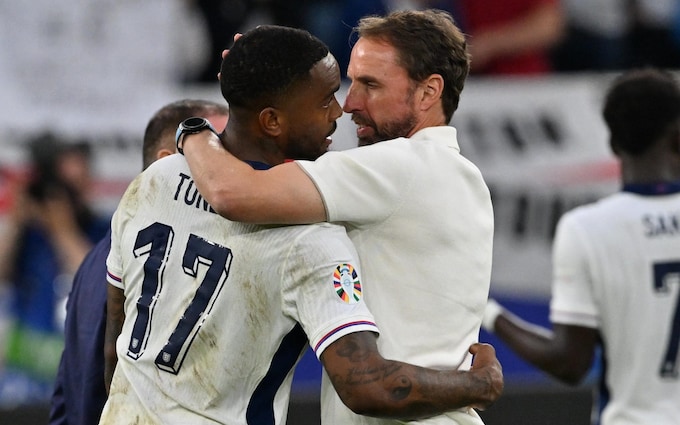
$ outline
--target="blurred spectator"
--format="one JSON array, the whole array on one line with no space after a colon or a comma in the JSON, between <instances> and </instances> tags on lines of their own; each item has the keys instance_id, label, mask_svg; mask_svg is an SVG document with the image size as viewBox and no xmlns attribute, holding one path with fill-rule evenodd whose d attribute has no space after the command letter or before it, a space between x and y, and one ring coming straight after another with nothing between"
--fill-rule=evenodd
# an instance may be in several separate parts
<instances>
[{"instance_id":1,"label":"blurred spectator","mask_svg":"<svg viewBox=\"0 0 680 425\"><path fill-rule=\"evenodd\" d=\"M304 28L324 41L329 47L338 61L342 76L345 78L352 46L350 40L352 29L358 22L361 17L374 14L383 15L387 13L387 6L383 0L323 0L309 2L305 15ZM278 2L287 0L274 0Z\"/></svg>"},{"instance_id":2,"label":"blurred spectator","mask_svg":"<svg viewBox=\"0 0 680 425\"><path fill-rule=\"evenodd\" d=\"M385 14L388 10L388 6L385 0L303 0L292 2L288 0L269 0L269 12L274 24L306 29L326 43L338 61L343 78L345 78L351 49L350 38L352 30L362 16L373 14Z\"/></svg>"},{"instance_id":3,"label":"blurred spectator","mask_svg":"<svg viewBox=\"0 0 680 425\"><path fill-rule=\"evenodd\" d=\"M680 68L680 46L676 41L674 37L676 18L680 8L677 0L634 0L631 9L631 16L632 28L629 36L631 53L632 57L630 67L635 68L646 66L653 66L663 68Z\"/></svg>"},{"instance_id":4,"label":"blurred spectator","mask_svg":"<svg viewBox=\"0 0 680 425\"><path fill-rule=\"evenodd\" d=\"M629 13L629 0L561 0L564 9L567 22L567 32L563 41L556 47L553 57L554 70L567 72L595 70L608 71L620 70L628 67L630 54L627 41L631 26L631 17Z\"/></svg>"},{"instance_id":5,"label":"blurred spectator","mask_svg":"<svg viewBox=\"0 0 680 425\"><path fill-rule=\"evenodd\" d=\"M531 75L544 74L552 71L550 56L551 49L560 41L564 30L564 19L559 0L419 0L421 5L443 8L452 14L469 37L469 50L472 58L471 73L481 75Z\"/></svg>"},{"instance_id":6,"label":"blurred spectator","mask_svg":"<svg viewBox=\"0 0 680 425\"><path fill-rule=\"evenodd\" d=\"M680 13L677 0L562 0L568 25L566 37L554 50L553 61L556 71L570 72L577 71L616 71L645 66L654 66L664 68L680 68L680 45L675 37L676 27Z\"/></svg>"},{"instance_id":7,"label":"blurred spectator","mask_svg":"<svg viewBox=\"0 0 680 425\"><path fill-rule=\"evenodd\" d=\"M315 0L299 0L295 1L279 0L267 0L266 8L271 18L273 24L293 27L298 28L303 28L306 23L306 16L308 8Z\"/></svg>"},{"instance_id":8,"label":"blurred spectator","mask_svg":"<svg viewBox=\"0 0 680 425\"><path fill-rule=\"evenodd\" d=\"M203 15L210 34L210 59L196 80L203 82L216 82L221 60L221 52L232 44L234 34L248 28L243 27L250 21L253 25L268 23L306 29L326 43L338 61L343 78L345 77L351 49L351 35L352 29L361 17L372 14L383 15L391 9L392 2L388 0L267 0L193 0Z\"/></svg>"},{"instance_id":9,"label":"blurred spectator","mask_svg":"<svg viewBox=\"0 0 680 425\"><path fill-rule=\"evenodd\" d=\"M90 182L90 153L88 144L69 144L47 133L31 143L31 169L27 181L16 183L16 190L4 234L0 238L0 281L7 283L11 290L12 299L10 327L5 345L5 362L3 372L0 376L0 405L46 402L49 398L63 343L64 306L70 287L73 274L94 242L104 236L108 228L108 218L98 217L88 205Z\"/></svg>"},{"instance_id":10,"label":"blurred spectator","mask_svg":"<svg viewBox=\"0 0 680 425\"><path fill-rule=\"evenodd\" d=\"M194 0L197 7L205 21L209 38L209 45L207 63L199 72L194 80L198 82L217 83L217 76L222 62L221 52L232 44L234 34L240 31L242 26L252 12L255 5L253 0Z\"/></svg>"},{"instance_id":11,"label":"blurred spectator","mask_svg":"<svg viewBox=\"0 0 680 425\"><path fill-rule=\"evenodd\" d=\"M550 50L562 37L564 25L562 12L558 0L488 0L484 1L474 0L462 0L460 6L463 22L470 34L470 51L472 58L472 74L542 74L552 71L549 54Z\"/></svg>"}]
</instances>

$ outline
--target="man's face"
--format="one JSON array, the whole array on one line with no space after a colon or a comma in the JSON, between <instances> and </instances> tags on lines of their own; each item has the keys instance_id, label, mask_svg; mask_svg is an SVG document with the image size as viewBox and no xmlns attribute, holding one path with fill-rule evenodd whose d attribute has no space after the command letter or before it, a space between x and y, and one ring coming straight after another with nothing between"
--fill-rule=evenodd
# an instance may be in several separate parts
<instances>
[{"instance_id":1,"label":"man's face","mask_svg":"<svg viewBox=\"0 0 680 425\"><path fill-rule=\"evenodd\" d=\"M288 116L289 120L289 136L287 145L282 149L287 158L294 159L315 159L328 151L331 142L330 137L337 127L336 121L342 114L342 110L335 96L340 86L340 73L337 60L330 54L323 59L316 63L310 72L311 78L308 82L300 85L289 104Z\"/></svg>"},{"instance_id":2,"label":"man's face","mask_svg":"<svg viewBox=\"0 0 680 425\"><path fill-rule=\"evenodd\" d=\"M417 84L409 78L406 69L398 64L398 55L396 49L389 44L377 39L360 38L352 50L347 74L351 82L343 109L346 113L352 113L352 119L358 127L357 134L360 146L400 137L408 137L414 133L417 122L417 111L415 101Z\"/></svg>"}]
</instances>

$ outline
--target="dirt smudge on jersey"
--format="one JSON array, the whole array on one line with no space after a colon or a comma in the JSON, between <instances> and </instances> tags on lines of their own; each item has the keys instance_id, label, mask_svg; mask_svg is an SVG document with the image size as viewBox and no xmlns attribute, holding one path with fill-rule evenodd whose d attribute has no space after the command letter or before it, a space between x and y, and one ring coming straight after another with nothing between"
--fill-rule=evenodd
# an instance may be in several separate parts
<instances>
[{"instance_id":1,"label":"dirt smudge on jersey","mask_svg":"<svg viewBox=\"0 0 680 425\"><path fill-rule=\"evenodd\" d=\"M252 325L247 327L251 333L252 340L256 340L264 333L268 331L265 328L269 322L268 317L269 313L267 308L268 304L268 295L266 290L259 283L247 280L242 283L242 288L244 296L246 315L246 320ZM261 276L260 272L254 277Z\"/></svg>"},{"instance_id":2,"label":"dirt smudge on jersey","mask_svg":"<svg viewBox=\"0 0 680 425\"><path fill-rule=\"evenodd\" d=\"M137 213L138 208L139 204L139 199L142 181L142 177L143 176L139 175L132 181L126 190L122 198L118 207L118 211L124 211L128 216L134 217Z\"/></svg>"}]
</instances>

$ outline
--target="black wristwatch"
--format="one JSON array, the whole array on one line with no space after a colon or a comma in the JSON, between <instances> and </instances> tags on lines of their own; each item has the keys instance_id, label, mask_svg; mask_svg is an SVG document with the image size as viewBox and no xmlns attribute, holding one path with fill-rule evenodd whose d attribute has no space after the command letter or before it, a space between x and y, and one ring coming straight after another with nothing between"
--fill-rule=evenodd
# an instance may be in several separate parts
<instances>
[{"instance_id":1,"label":"black wristwatch","mask_svg":"<svg viewBox=\"0 0 680 425\"><path fill-rule=\"evenodd\" d=\"M183 146L183 139L185 134L195 134L207 129L211 131L219 137L217 132L207 119L200 117L192 117L186 119L180 123L177 129L175 137L177 150L180 154L184 154L182 146Z\"/></svg>"}]
</instances>

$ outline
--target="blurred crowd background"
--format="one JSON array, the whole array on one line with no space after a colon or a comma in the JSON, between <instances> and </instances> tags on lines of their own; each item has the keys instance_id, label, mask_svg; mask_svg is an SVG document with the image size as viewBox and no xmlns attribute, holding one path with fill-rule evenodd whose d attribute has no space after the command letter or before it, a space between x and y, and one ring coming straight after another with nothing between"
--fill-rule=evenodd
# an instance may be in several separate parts
<instances>
[{"instance_id":1,"label":"blurred crowd background","mask_svg":"<svg viewBox=\"0 0 680 425\"><path fill-rule=\"evenodd\" d=\"M392 10L433 7L450 11L468 37L473 64L471 81L488 81L491 86L510 77L522 84L557 75L603 75L627 69L649 65L673 69L680 67L680 2L676 0L186 0L33 0L22 2L0 2L0 119L7 131L0 139L0 308L0 410L48 403L62 345L63 308L70 289L70 279L89 247L103 235L117 197L130 179L121 169L139 170L142 163L125 164L131 150L139 149L144 124L158 106L188 93L220 100L217 79L221 51L230 45L234 34L265 22L305 28L326 42L345 71L352 42L352 26L365 14L383 14ZM93 200L104 193L112 195L112 204Z\"/></svg>"}]
</instances>

